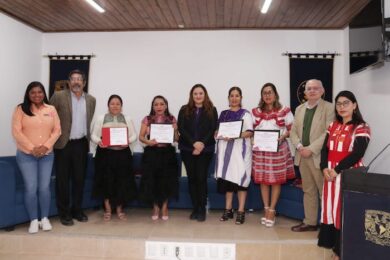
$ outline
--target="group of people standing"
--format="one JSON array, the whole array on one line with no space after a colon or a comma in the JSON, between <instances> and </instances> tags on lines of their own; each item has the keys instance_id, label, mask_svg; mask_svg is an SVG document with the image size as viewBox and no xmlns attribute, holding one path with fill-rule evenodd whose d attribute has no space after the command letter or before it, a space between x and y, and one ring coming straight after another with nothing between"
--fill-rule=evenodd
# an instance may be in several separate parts
<instances>
[{"instance_id":1,"label":"group of people standing","mask_svg":"<svg viewBox=\"0 0 390 260\"><path fill-rule=\"evenodd\" d=\"M215 173L218 191L225 194L225 208L220 220L225 221L234 218L233 195L237 193L239 205L236 214L235 224L245 223L245 205L247 190L251 180L260 185L261 195L264 206L264 214L260 222L268 228L275 225L276 208L282 185L289 179L295 178L293 158L287 140L289 136L295 149L295 164L299 166L303 185L305 217L302 223L291 228L294 232L314 231L318 229L318 213L319 201L322 197L322 207L319 245L334 249L339 256L340 204L340 174L343 170L361 165L361 161L370 139L370 129L363 119L355 97L350 91L342 91L335 97L335 105L321 99L325 91L320 80L307 80L304 93L307 101L297 108L294 117L290 109L280 103L278 91L274 84L268 82L261 88L259 105L250 111L242 107L243 94L239 87L231 87L228 92L229 109L223 111L218 115L205 87L200 84L194 85L190 91L187 104L182 106L177 119L170 113L167 99L161 95L153 98L149 114L143 118L138 138L144 146L141 183L138 193L132 169L132 153L128 145L117 146L108 146L102 142L102 127L125 127L128 131L128 144L135 143L137 136L132 120L122 113L123 100L119 95L111 95L108 100L108 112L96 118L91 128L96 103L95 98L84 91L86 80L83 72L76 70L69 74L69 89L53 93L49 103L42 83L32 82L27 87L23 103L17 106L13 116L13 134L18 148L16 158L25 183L25 203L30 219L29 233L37 233L40 226L44 231L53 229L48 219L50 200L50 177L54 162L56 175L56 199L59 217L62 225L73 225L73 219L83 222L89 220L81 208L89 147L89 141L97 145L95 157L95 179L92 196L103 199L104 212L103 219L108 222L115 211L119 219L126 220L124 206L136 196L153 207L152 219L169 220L168 199L178 197L178 165L174 144L159 143L150 137L151 124L171 124L174 130L174 140L177 144L188 176L188 187L193 207L189 219L205 222L206 216L208 169L214 154L216 154ZM278 152L253 151L251 138L256 130L279 130ZM243 126L239 138L217 137L219 123L242 120ZM38 203L40 208L40 221L38 221Z\"/></svg>"}]
</instances>

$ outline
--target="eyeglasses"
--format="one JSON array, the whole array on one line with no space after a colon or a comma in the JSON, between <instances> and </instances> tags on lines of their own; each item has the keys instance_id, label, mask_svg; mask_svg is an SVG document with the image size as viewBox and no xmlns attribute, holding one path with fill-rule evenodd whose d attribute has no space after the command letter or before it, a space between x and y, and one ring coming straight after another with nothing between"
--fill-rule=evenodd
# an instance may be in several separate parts
<instances>
[{"instance_id":1,"label":"eyeglasses","mask_svg":"<svg viewBox=\"0 0 390 260\"><path fill-rule=\"evenodd\" d=\"M266 91L261 94L264 96L271 96L275 93L272 91Z\"/></svg>"},{"instance_id":2,"label":"eyeglasses","mask_svg":"<svg viewBox=\"0 0 390 260\"><path fill-rule=\"evenodd\" d=\"M337 102L336 105L336 107L341 108L342 107L346 107L350 105L351 101L350 100L346 100L342 102Z\"/></svg>"},{"instance_id":3,"label":"eyeglasses","mask_svg":"<svg viewBox=\"0 0 390 260\"><path fill-rule=\"evenodd\" d=\"M304 89L306 90L304 91L310 92L308 91L318 92L322 89L319 87L308 87Z\"/></svg>"},{"instance_id":4,"label":"eyeglasses","mask_svg":"<svg viewBox=\"0 0 390 260\"><path fill-rule=\"evenodd\" d=\"M81 77L72 77L71 76L70 81L83 81L83 78Z\"/></svg>"}]
</instances>

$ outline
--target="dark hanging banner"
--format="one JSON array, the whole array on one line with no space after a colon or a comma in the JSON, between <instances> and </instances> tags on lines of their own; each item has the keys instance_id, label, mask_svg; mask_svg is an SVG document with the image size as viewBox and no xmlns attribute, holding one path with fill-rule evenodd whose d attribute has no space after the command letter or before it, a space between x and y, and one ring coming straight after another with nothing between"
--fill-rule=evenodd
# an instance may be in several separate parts
<instances>
[{"instance_id":1,"label":"dark hanging banner","mask_svg":"<svg viewBox=\"0 0 390 260\"><path fill-rule=\"evenodd\" d=\"M50 63L50 76L49 97L51 97L54 92L68 88L68 77L70 72L77 69L82 71L85 73L87 81L86 80L86 85L84 89L85 92L88 92L88 80L90 61L91 55L82 56L70 55L54 56L49 55Z\"/></svg>"},{"instance_id":2,"label":"dark hanging banner","mask_svg":"<svg viewBox=\"0 0 390 260\"><path fill-rule=\"evenodd\" d=\"M307 100L305 98L304 91L305 85L307 80L312 79L317 79L322 81L325 90L324 99L332 103L333 77L333 68L334 54L328 55L330 56L325 55L321 58L321 54L294 54L298 57L295 57L289 54L290 66L290 104L291 110L295 113L295 108Z\"/></svg>"}]
</instances>

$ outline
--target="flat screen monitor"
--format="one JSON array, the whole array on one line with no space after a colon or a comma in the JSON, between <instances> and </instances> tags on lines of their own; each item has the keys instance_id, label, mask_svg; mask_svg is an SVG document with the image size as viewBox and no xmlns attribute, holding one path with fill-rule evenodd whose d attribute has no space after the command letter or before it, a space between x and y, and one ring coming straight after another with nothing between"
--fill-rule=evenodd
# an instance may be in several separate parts
<instances>
[{"instance_id":1,"label":"flat screen monitor","mask_svg":"<svg viewBox=\"0 0 390 260\"><path fill-rule=\"evenodd\" d=\"M356 73L372 65L383 62L384 58L384 27L383 23L382 0L373 0L367 4L367 5L358 15L353 18L349 25L349 37L350 59L350 73Z\"/></svg>"}]
</instances>

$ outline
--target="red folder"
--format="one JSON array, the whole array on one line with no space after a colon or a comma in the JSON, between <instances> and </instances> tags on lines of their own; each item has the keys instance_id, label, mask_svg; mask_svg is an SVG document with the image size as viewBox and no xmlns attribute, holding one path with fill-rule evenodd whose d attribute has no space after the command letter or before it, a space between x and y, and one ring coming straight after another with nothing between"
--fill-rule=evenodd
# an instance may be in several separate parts
<instances>
[{"instance_id":1,"label":"red folder","mask_svg":"<svg viewBox=\"0 0 390 260\"><path fill-rule=\"evenodd\" d=\"M105 146L121 146L128 145L128 131L127 127L119 127L121 128L125 128L126 130L126 138L123 137L123 139L125 139L123 143L112 143L111 133L111 129L113 128L107 127L103 127L102 130L102 144Z\"/></svg>"}]
</instances>

